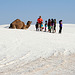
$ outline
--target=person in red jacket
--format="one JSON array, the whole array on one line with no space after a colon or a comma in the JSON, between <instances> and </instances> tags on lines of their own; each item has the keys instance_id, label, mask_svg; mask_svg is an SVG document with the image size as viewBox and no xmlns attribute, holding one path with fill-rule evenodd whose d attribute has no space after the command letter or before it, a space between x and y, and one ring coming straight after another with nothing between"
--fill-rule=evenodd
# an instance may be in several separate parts
<instances>
[{"instance_id":1,"label":"person in red jacket","mask_svg":"<svg viewBox=\"0 0 75 75\"><path fill-rule=\"evenodd\" d=\"M37 21L40 27L40 32L41 30L41 25L43 21L43 20L40 15L38 19L37 20Z\"/></svg>"}]
</instances>

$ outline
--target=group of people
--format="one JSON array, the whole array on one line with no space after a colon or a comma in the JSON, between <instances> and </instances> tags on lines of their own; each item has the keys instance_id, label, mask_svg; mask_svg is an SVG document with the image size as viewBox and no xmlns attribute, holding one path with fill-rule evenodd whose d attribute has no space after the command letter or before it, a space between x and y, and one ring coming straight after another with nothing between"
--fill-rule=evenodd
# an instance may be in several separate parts
<instances>
[{"instance_id":1,"label":"group of people","mask_svg":"<svg viewBox=\"0 0 75 75\"><path fill-rule=\"evenodd\" d=\"M35 27L36 25L36 31L40 31L38 30L43 31L43 28L46 33L47 30L47 26L48 28L48 32L53 33L57 32L56 31L56 19L48 19L48 23L46 19L45 24L43 24L43 20L40 15L39 18L38 17ZM59 33L61 33L62 29L62 20L60 20L59 23Z\"/></svg>"}]
</instances>

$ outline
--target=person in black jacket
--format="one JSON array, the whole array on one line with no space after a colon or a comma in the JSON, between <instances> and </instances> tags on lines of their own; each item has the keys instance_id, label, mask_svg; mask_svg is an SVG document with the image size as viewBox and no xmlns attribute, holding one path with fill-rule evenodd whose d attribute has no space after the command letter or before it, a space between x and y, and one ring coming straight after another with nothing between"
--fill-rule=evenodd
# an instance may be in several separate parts
<instances>
[{"instance_id":1,"label":"person in black jacket","mask_svg":"<svg viewBox=\"0 0 75 75\"><path fill-rule=\"evenodd\" d=\"M35 28L36 26L36 31L38 31L38 22L36 22Z\"/></svg>"},{"instance_id":2,"label":"person in black jacket","mask_svg":"<svg viewBox=\"0 0 75 75\"><path fill-rule=\"evenodd\" d=\"M56 19L54 19L54 32L56 32Z\"/></svg>"},{"instance_id":3,"label":"person in black jacket","mask_svg":"<svg viewBox=\"0 0 75 75\"><path fill-rule=\"evenodd\" d=\"M62 20L60 20L59 23L59 33L63 32L62 31Z\"/></svg>"},{"instance_id":4,"label":"person in black jacket","mask_svg":"<svg viewBox=\"0 0 75 75\"><path fill-rule=\"evenodd\" d=\"M54 32L54 21L55 20L51 19L52 31L53 34Z\"/></svg>"}]
</instances>

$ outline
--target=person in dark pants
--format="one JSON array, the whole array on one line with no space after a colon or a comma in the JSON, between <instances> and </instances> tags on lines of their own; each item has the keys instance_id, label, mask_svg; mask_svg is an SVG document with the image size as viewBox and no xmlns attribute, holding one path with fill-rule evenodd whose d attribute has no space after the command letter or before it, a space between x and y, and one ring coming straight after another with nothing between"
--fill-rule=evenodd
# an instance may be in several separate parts
<instances>
[{"instance_id":1,"label":"person in dark pants","mask_svg":"<svg viewBox=\"0 0 75 75\"><path fill-rule=\"evenodd\" d=\"M36 31L38 31L38 22L36 22L35 28L36 26Z\"/></svg>"},{"instance_id":2,"label":"person in dark pants","mask_svg":"<svg viewBox=\"0 0 75 75\"><path fill-rule=\"evenodd\" d=\"M45 21L45 33L47 30L47 21Z\"/></svg>"},{"instance_id":3,"label":"person in dark pants","mask_svg":"<svg viewBox=\"0 0 75 75\"><path fill-rule=\"evenodd\" d=\"M48 32L52 33L51 32L51 21L52 20L48 19Z\"/></svg>"},{"instance_id":4,"label":"person in dark pants","mask_svg":"<svg viewBox=\"0 0 75 75\"><path fill-rule=\"evenodd\" d=\"M62 29L62 20L60 20L59 23L59 33L61 33Z\"/></svg>"},{"instance_id":5,"label":"person in dark pants","mask_svg":"<svg viewBox=\"0 0 75 75\"><path fill-rule=\"evenodd\" d=\"M54 32L54 21L55 20L51 19L52 31L53 34Z\"/></svg>"},{"instance_id":6,"label":"person in dark pants","mask_svg":"<svg viewBox=\"0 0 75 75\"><path fill-rule=\"evenodd\" d=\"M56 19L54 19L54 32L56 32Z\"/></svg>"}]
</instances>

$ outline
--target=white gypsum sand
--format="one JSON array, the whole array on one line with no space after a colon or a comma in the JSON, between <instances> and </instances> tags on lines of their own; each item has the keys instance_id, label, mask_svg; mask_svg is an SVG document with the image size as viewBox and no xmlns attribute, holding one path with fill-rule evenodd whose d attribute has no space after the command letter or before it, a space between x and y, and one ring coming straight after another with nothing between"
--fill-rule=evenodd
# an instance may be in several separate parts
<instances>
[{"instance_id":1,"label":"white gypsum sand","mask_svg":"<svg viewBox=\"0 0 75 75\"><path fill-rule=\"evenodd\" d=\"M28 30L16 29L9 29L9 24L5 25L0 25L0 75L74 75L75 73L75 24L64 24L63 27L62 34L58 34L59 27L58 26L57 24L57 32L55 33L43 32L37 31L36 33L35 28L35 27L33 24Z\"/></svg>"}]
</instances>

